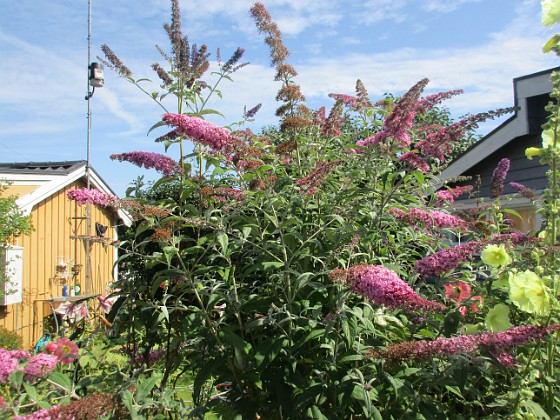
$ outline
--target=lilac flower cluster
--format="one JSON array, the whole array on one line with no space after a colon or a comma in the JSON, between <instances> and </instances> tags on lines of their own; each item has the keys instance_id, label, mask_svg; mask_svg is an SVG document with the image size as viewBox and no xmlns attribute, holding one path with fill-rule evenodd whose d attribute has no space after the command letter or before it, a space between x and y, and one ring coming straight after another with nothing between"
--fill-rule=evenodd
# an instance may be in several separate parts
<instances>
[{"instance_id":1,"label":"lilac flower cluster","mask_svg":"<svg viewBox=\"0 0 560 420\"><path fill-rule=\"evenodd\" d=\"M353 108L357 100L358 99L354 97L349 95L341 94L330 93L328 96L331 98L335 99L336 101L340 101L344 103L347 107Z\"/></svg>"},{"instance_id":2,"label":"lilac flower cluster","mask_svg":"<svg viewBox=\"0 0 560 420\"><path fill-rule=\"evenodd\" d=\"M507 367L515 366L515 360L510 351L514 348L532 342L544 339L551 334L560 330L560 324L555 324L548 327L543 325L539 326L517 326L502 332L487 332L470 335L464 335L448 338L440 337L433 341L426 341L404 342L388 346L385 350L379 352L375 351L369 353L373 356L386 359L388 363L394 363L403 360L426 361L433 358L465 353L472 353L481 348L486 349L502 363Z\"/></svg>"},{"instance_id":3,"label":"lilac flower cluster","mask_svg":"<svg viewBox=\"0 0 560 420\"><path fill-rule=\"evenodd\" d=\"M427 300L421 297L393 271L383 266L373 265L359 265L346 270L336 269L330 275L331 279L338 280L346 283L351 287L353 291L365 297L377 305L383 305L391 309L395 309L400 308L411 311L417 310L432 311L438 311L446 308L443 304Z\"/></svg>"},{"instance_id":4,"label":"lilac flower cluster","mask_svg":"<svg viewBox=\"0 0 560 420\"><path fill-rule=\"evenodd\" d=\"M221 151L227 146L230 140L231 136L230 132L224 128L213 124L200 118L176 114L165 114L162 119L167 125L177 127L175 129L155 141L173 140L181 136L189 137L194 141L198 143L209 147L215 151Z\"/></svg>"},{"instance_id":5,"label":"lilac flower cluster","mask_svg":"<svg viewBox=\"0 0 560 420\"><path fill-rule=\"evenodd\" d=\"M463 230L467 229L467 223L463 220L457 217L441 211L435 210L426 211L418 208L411 208L406 212L397 208L390 208L388 213L399 219L411 224L422 223L433 228L455 228Z\"/></svg>"},{"instance_id":6,"label":"lilac flower cluster","mask_svg":"<svg viewBox=\"0 0 560 420\"><path fill-rule=\"evenodd\" d=\"M49 409L45 409L45 408L30 414L21 416L16 416L11 420L52 420L53 418L50 411L53 408Z\"/></svg>"},{"instance_id":7,"label":"lilac flower cluster","mask_svg":"<svg viewBox=\"0 0 560 420\"><path fill-rule=\"evenodd\" d=\"M82 189L73 189L67 192L67 196L70 200L74 200L78 205L82 205L86 203L91 203L103 207L115 207L121 205L121 200L117 197L111 194L105 193L101 191L94 189L80 188Z\"/></svg>"},{"instance_id":8,"label":"lilac flower cluster","mask_svg":"<svg viewBox=\"0 0 560 420\"><path fill-rule=\"evenodd\" d=\"M491 183L491 198L495 199L499 197L503 194L504 188L504 182L510 167L510 160L507 158L502 158L499 162L493 173Z\"/></svg>"},{"instance_id":9,"label":"lilac flower cluster","mask_svg":"<svg viewBox=\"0 0 560 420\"><path fill-rule=\"evenodd\" d=\"M428 79L422 79L400 98L397 104L389 116L385 120L382 130L373 136L356 142L357 145L365 147L372 145L378 144L388 139L392 139L395 145L399 147L405 147L409 145L411 140L407 130L412 126L416 112L416 104L421 93L428 83Z\"/></svg>"},{"instance_id":10,"label":"lilac flower cluster","mask_svg":"<svg viewBox=\"0 0 560 420\"><path fill-rule=\"evenodd\" d=\"M183 172L182 168L180 168L175 160L167 156L157 153L151 152L135 151L133 152L129 152L118 154L113 154L109 157L113 160L127 161L132 163L139 167L143 167L147 169L153 168L168 177L174 174Z\"/></svg>"},{"instance_id":11,"label":"lilac flower cluster","mask_svg":"<svg viewBox=\"0 0 560 420\"><path fill-rule=\"evenodd\" d=\"M213 197L219 201L224 201L228 199L232 199L237 201L241 201L245 198L245 194L243 190L231 188L223 187L220 187L213 189Z\"/></svg>"},{"instance_id":12,"label":"lilac flower cluster","mask_svg":"<svg viewBox=\"0 0 560 420\"><path fill-rule=\"evenodd\" d=\"M483 239L479 241L473 241L458 245L452 248L443 249L435 253L416 262L415 267L415 271L423 277L428 277L432 276L437 277L458 267L460 263L470 260L476 254L480 253L486 245L494 243L510 243L513 245L518 245L529 242L533 239L525 234L514 232L510 234L493 235L492 237Z\"/></svg>"}]
</instances>

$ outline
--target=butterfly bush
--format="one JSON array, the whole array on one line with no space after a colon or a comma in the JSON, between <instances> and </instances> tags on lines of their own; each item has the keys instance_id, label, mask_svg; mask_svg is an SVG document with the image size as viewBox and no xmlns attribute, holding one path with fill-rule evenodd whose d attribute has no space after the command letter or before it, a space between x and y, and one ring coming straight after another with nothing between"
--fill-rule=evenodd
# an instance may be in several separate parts
<instances>
[{"instance_id":1,"label":"butterfly bush","mask_svg":"<svg viewBox=\"0 0 560 420\"><path fill-rule=\"evenodd\" d=\"M231 140L231 133L224 128L202 119L198 117L191 117L186 115L170 114L165 114L161 120L171 127L176 127L176 129L157 139L156 141L174 140L178 137L185 136L202 145L210 147L213 151L224 151Z\"/></svg>"},{"instance_id":2,"label":"butterfly bush","mask_svg":"<svg viewBox=\"0 0 560 420\"><path fill-rule=\"evenodd\" d=\"M80 188L82 189L73 189L67 192L67 197L71 200L75 201L79 205L83 205L87 203L93 204L102 207L116 207L121 205L121 200L117 197L111 194L100 191L96 189Z\"/></svg>"},{"instance_id":3,"label":"butterfly bush","mask_svg":"<svg viewBox=\"0 0 560 420\"><path fill-rule=\"evenodd\" d=\"M449 248L443 249L435 253L420 260L415 263L415 271L423 277L436 277L448 272L458 267L463 262L471 260L475 254L479 254L486 246L492 243L510 243L513 245L519 245L532 242L538 242L538 239L516 232L509 234L494 235L489 238L485 238L478 241L472 241Z\"/></svg>"},{"instance_id":4,"label":"butterfly bush","mask_svg":"<svg viewBox=\"0 0 560 420\"><path fill-rule=\"evenodd\" d=\"M445 310L445 306L441 303L430 301L421 297L393 271L385 267L376 265L359 265L346 270L337 269L332 272L330 277L348 284L352 290L368 299L377 305L382 305L392 309L400 308L411 311L418 310L424 310L429 312Z\"/></svg>"},{"instance_id":5,"label":"butterfly bush","mask_svg":"<svg viewBox=\"0 0 560 420\"><path fill-rule=\"evenodd\" d=\"M482 348L486 349L509 367L513 367L515 363L513 356L510 352L515 348L532 342L541 340L560 330L560 323L549 326L540 325L536 326L528 325L514 327L502 332L485 332L477 334L459 336L447 338L438 338L432 341L409 341L390 345L385 349L380 351L374 350L369 351L369 355L376 358L384 358L389 364L404 361L428 361L436 357L444 357L453 355L473 353Z\"/></svg>"},{"instance_id":6,"label":"butterfly bush","mask_svg":"<svg viewBox=\"0 0 560 420\"><path fill-rule=\"evenodd\" d=\"M147 169L153 168L167 177L171 176L176 173L181 173L184 171L179 166L175 160L167 156L158 153L150 152L137 151L133 152L130 152L118 154L113 154L109 157L113 160L127 161L132 163L139 167L143 167Z\"/></svg>"}]
</instances>

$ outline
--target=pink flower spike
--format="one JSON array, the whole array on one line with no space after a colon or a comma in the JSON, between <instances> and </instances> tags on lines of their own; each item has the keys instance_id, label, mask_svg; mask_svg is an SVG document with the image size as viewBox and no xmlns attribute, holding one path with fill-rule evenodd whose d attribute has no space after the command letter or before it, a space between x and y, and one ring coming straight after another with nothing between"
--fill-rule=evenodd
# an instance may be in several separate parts
<instances>
[{"instance_id":1,"label":"pink flower spike","mask_svg":"<svg viewBox=\"0 0 560 420\"><path fill-rule=\"evenodd\" d=\"M121 204L121 200L117 197L111 194L105 193L95 189L91 189L84 188L80 189L73 189L67 192L67 196L70 200L74 200L80 206L86 203L90 203L102 207L116 207Z\"/></svg>"},{"instance_id":2,"label":"pink flower spike","mask_svg":"<svg viewBox=\"0 0 560 420\"><path fill-rule=\"evenodd\" d=\"M138 151L130 152L118 154L114 154L109 157L113 160L127 161L132 163L139 167L143 167L147 169L153 168L167 177L169 177L176 173L181 173L184 171L179 166L176 161L169 157L158 153Z\"/></svg>"},{"instance_id":3,"label":"pink flower spike","mask_svg":"<svg viewBox=\"0 0 560 420\"><path fill-rule=\"evenodd\" d=\"M177 137L182 136L188 137L198 143L209 147L215 151L223 151L229 143L231 139L231 134L228 130L197 117L191 117L187 115L171 114L165 114L162 119L168 126L176 127L176 129L164 136L157 139L156 141L173 140Z\"/></svg>"},{"instance_id":4,"label":"pink flower spike","mask_svg":"<svg viewBox=\"0 0 560 420\"><path fill-rule=\"evenodd\" d=\"M347 284L357 293L365 297L377 305L382 305L391 309L402 308L409 311L420 310L431 312L445 309L445 306L441 303L430 301L421 297L393 271L382 266L372 265L359 265L346 270L342 270L338 269L333 271L330 276L333 279L342 281Z\"/></svg>"}]
</instances>

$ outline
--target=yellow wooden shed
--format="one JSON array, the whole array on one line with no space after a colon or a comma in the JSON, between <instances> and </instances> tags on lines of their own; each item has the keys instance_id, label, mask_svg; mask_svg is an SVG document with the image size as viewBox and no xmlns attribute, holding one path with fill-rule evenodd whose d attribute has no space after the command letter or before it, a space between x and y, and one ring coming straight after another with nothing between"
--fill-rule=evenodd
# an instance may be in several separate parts
<instances>
[{"instance_id":1,"label":"yellow wooden shed","mask_svg":"<svg viewBox=\"0 0 560 420\"><path fill-rule=\"evenodd\" d=\"M119 224L129 225L131 221L127 213L121 209L109 208L101 209L91 205L79 205L66 196L71 189L90 187L109 194L114 194L110 188L87 162L83 161L72 161L36 163L0 163L0 179L11 183L6 194L17 196L18 207L25 213L31 215L34 231L29 235L15 238L14 242L0 252L0 262L8 271L11 282L4 285L4 293L0 300L0 325L21 335L26 349L33 346L43 335L45 330L52 329L53 316L52 311L68 296L79 293L83 297L91 296L91 306L96 304L95 295L107 293L108 287L118 276L117 265L117 228Z\"/></svg>"}]
</instances>

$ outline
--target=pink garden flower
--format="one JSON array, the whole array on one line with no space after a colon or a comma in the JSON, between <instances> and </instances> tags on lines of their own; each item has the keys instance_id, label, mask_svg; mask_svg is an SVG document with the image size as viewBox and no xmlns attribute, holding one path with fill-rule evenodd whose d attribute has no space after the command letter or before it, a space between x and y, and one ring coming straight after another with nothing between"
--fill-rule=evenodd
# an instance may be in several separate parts
<instances>
[{"instance_id":1,"label":"pink garden flower","mask_svg":"<svg viewBox=\"0 0 560 420\"><path fill-rule=\"evenodd\" d=\"M411 151L408 151L399 156L398 160L407 164L412 167L417 169L425 173L430 172L430 167L426 161L418 154Z\"/></svg>"},{"instance_id":2,"label":"pink garden flower","mask_svg":"<svg viewBox=\"0 0 560 420\"><path fill-rule=\"evenodd\" d=\"M422 79L400 98L397 104L389 116L385 119L382 130L373 136L359 141L355 144L365 147L381 143L387 140L391 140L398 147L407 147L410 143L410 137L407 130L412 127L416 111L416 104L421 93L428 83L428 79Z\"/></svg>"},{"instance_id":3,"label":"pink garden flower","mask_svg":"<svg viewBox=\"0 0 560 420\"><path fill-rule=\"evenodd\" d=\"M64 337L62 337L55 342L56 348L54 351L54 355L60 363L66 364L70 364L78 358L79 349L75 343Z\"/></svg>"},{"instance_id":4,"label":"pink garden flower","mask_svg":"<svg viewBox=\"0 0 560 420\"><path fill-rule=\"evenodd\" d=\"M134 151L135 152L130 152L118 154L114 154L109 157L113 160L127 161L132 163L139 167L143 167L147 169L153 168L167 177L171 176L174 174L183 172L175 160L167 156L157 153L150 152Z\"/></svg>"},{"instance_id":5,"label":"pink garden flower","mask_svg":"<svg viewBox=\"0 0 560 420\"><path fill-rule=\"evenodd\" d=\"M431 341L420 341L404 342L388 346L384 351L371 351L370 356L386 359L388 363L394 363L403 360L426 361L430 360L434 357L444 357L450 355L472 353L482 347L487 350L507 366L512 366L516 363L510 352L514 348L525 344L543 339L560 330L560 324L554 324L548 327L543 325L539 326L517 326L502 332L487 332L470 335L464 335L448 338L441 337Z\"/></svg>"},{"instance_id":6,"label":"pink garden flower","mask_svg":"<svg viewBox=\"0 0 560 420\"><path fill-rule=\"evenodd\" d=\"M31 380L37 378L43 377L55 369L58 360L56 356L44 353L40 353L32 357L28 362L24 369L24 379Z\"/></svg>"},{"instance_id":7,"label":"pink garden flower","mask_svg":"<svg viewBox=\"0 0 560 420\"><path fill-rule=\"evenodd\" d=\"M0 349L0 382L7 382L11 373L17 369L19 365L19 359L12 357L11 351L3 349Z\"/></svg>"},{"instance_id":8,"label":"pink garden flower","mask_svg":"<svg viewBox=\"0 0 560 420\"><path fill-rule=\"evenodd\" d=\"M462 90L450 90L452 91L441 92L431 95L426 96L426 97L419 100L416 104L416 113L423 114L435 106L444 101L454 96L459 95L465 92Z\"/></svg>"},{"instance_id":9,"label":"pink garden flower","mask_svg":"<svg viewBox=\"0 0 560 420\"><path fill-rule=\"evenodd\" d=\"M457 217L438 210L433 210L427 211L416 208L409 208L407 212L397 208L390 208L388 213L399 219L411 224L423 223L426 226L432 228L456 228L464 231L467 227L467 223L463 220Z\"/></svg>"},{"instance_id":10,"label":"pink garden flower","mask_svg":"<svg viewBox=\"0 0 560 420\"><path fill-rule=\"evenodd\" d=\"M445 309L443 304L427 300L421 297L393 271L382 266L374 265L359 265L346 270L337 269L330 274L330 278L340 280L349 285L353 291L365 297L377 305L383 305L391 309L402 308L406 310L414 310L437 311Z\"/></svg>"},{"instance_id":11,"label":"pink garden flower","mask_svg":"<svg viewBox=\"0 0 560 420\"><path fill-rule=\"evenodd\" d=\"M171 114L165 114L162 119L167 125L177 128L164 136L157 139L156 141L173 140L181 136L188 137L198 143L209 147L215 151L220 151L224 150L230 141L231 137L231 133L226 129L197 117L191 117L187 115Z\"/></svg>"},{"instance_id":12,"label":"pink garden flower","mask_svg":"<svg viewBox=\"0 0 560 420\"><path fill-rule=\"evenodd\" d=\"M457 302L461 302L466 299L470 298L471 294L471 286L464 282L457 282L455 283L448 283L444 285L446 298L453 300Z\"/></svg>"},{"instance_id":13,"label":"pink garden flower","mask_svg":"<svg viewBox=\"0 0 560 420\"><path fill-rule=\"evenodd\" d=\"M539 240L517 232L509 234L494 235L490 238L486 238L479 241L473 241L450 248L443 249L416 262L415 267L415 271L423 277L437 277L458 267L463 262L470 260L475 254L479 254L486 245L494 243L502 243L514 245L518 245Z\"/></svg>"},{"instance_id":14,"label":"pink garden flower","mask_svg":"<svg viewBox=\"0 0 560 420\"><path fill-rule=\"evenodd\" d=\"M119 198L111 194L105 193L96 189L91 189L83 188L81 189L73 189L67 192L67 196L70 200L74 200L78 205L82 205L86 203L89 203L103 207L113 207L120 206L121 202Z\"/></svg>"},{"instance_id":15,"label":"pink garden flower","mask_svg":"<svg viewBox=\"0 0 560 420\"><path fill-rule=\"evenodd\" d=\"M504 182L510 167L510 160L506 158L502 158L499 162L493 173L491 183L491 198L496 198L500 197L503 193L504 189Z\"/></svg>"}]
</instances>

